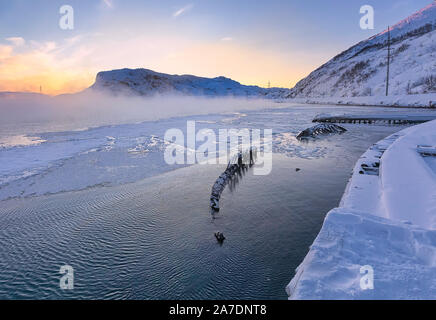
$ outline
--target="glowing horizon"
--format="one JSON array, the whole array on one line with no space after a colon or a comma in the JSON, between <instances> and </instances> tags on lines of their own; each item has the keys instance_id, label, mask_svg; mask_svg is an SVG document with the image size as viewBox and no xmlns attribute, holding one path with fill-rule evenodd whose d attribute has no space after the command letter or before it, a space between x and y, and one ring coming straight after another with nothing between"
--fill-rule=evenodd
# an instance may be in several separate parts
<instances>
[{"instance_id":1,"label":"glowing horizon","mask_svg":"<svg viewBox=\"0 0 436 320\"><path fill-rule=\"evenodd\" d=\"M268 86L290 88L312 71L348 47L384 29L387 22L394 23L427 4L429 0L405 1L401 7L392 0L376 6L377 18L381 20L376 30L363 31L358 27L360 0L340 1L341 7L317 0L312 4L274 0L266 2L229 1L184 1L168 0L163 3L148 1L93 0L89 1L72 0L68 3L75 9L74 30L60 30L58 23L60 17L59 10L64 1L56 0L50 2L17 0L0 4L0 91L40 92L51 95L78 92L92 85L99 71L127 68L144 68L167 74L188 74L205 77L225 76L246 85Z\"/></svg>"},{"instance_id":2,"label":"glowing horizon","mask_svg":"<svg viewBox=\"0 0 436 320\"><path fill-rule=\"evenodd\" d=\"M293 66L277 53L241 46L228 39L220 39L215 42L196 42L189 39L181 41L171 38L141 38L126 39L122 41L122 50L118 50L115 54L103 54L110 51L111 46L100 34L82 37L64 39L61 43L50 42L39 43L19 37L7 40L12 43L5 45L0 45L0 58L3 62L0 66L0 91L39 92L42 86L42 93L52 95L80 92L93 84L97 73L103 71L126 68L144 68L163 73L174 74L190 74L202 77L212 77L225 76L246 85L257 85L261 87L266 87L269 81L272 86L289 88L305 75L306 70L310 69L310 64L305 68ZM91 46L84 39L98 39ZM253 68L253 61L265 61ZM149 60L148 64L141 64L141 60ZM168 50L168 43L172 43L172 48Z\"/></svg>"}]
</instances>

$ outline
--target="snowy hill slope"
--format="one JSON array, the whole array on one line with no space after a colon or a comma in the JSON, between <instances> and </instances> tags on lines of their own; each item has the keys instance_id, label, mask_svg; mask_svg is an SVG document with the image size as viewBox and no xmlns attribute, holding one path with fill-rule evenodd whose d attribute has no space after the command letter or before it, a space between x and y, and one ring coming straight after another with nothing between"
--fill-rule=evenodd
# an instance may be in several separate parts
<instances>
[{"instance_id":1,"label":"snowy hill slope","mask_svg":"<svg viewBox=\"0 0 436 320\"><path fill-rule=\"evenodd\" d=\"M91 90L104 91L116 94L151 96L159 94L163 95L168 94L196 96L228 96L270 98L280 98L290 93L289 89L275 88L266 89L255 86L245 86L231 79L223 77L211 78L198 77L191 75L171 75L162 73L158 73L147 69L121 69L98 73L95 83L90 88Z\"/></svg>"},{"instance_id":2,"label":"snowy hill slope","mask_svg":"<svg viewBox=\"0 0 436 320\"><path fill-rule=\"evenodd\" d=\"M302 80L292 89L289 97L296 98L354 97L363 96L379 96L385 94L385 88L387 61L388 32L386 30L354 46L338 55ZM391 39L390 95L424 94L436 92L436 1L400 22L391 28Z\"/></svg>"}]
</instances>

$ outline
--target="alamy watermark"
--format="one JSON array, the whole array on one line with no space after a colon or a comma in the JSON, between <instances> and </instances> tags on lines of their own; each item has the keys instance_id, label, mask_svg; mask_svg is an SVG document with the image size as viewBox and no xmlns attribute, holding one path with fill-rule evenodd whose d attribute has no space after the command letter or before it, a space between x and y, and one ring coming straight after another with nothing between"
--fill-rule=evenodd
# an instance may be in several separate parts
<instances>
[{"instance_id":1,"label":"alamy watermark","mask_svg":"<svg viewBox=\"0 0 436 320\"><path fill-rule=\"evenodd\" d=\"M59 273L63 275L60 279L59 285L62 290L70 290L74 289L74 268L68 265L64 265L60 267L60 269Z\"/></svg>"},{"instance_id":2,"label":"alamy watermark","mask_svg":"<svg viewBox=\"0 0 436 320\"><path fill-rule=\"evenodd\" d=\"M59 21L59 27L63 30L73 30L74 28L74 10L72 6L68 5L64 5L60 7L59 12L62 15Z\"/></svg>"},{"instance_id":3,"label":"alamy watermark","mask_svg":"<svg viewBox=\"0 0 436 320\"><path fill-rule=\"evenodd\" d=\"M221 164L225 165L237 158L235 155L243 153L252 149L258 150L257 163L253 170L253 175L267 175L271 172L272 166L272 129L223 129L218 129L218 136L213 129L202 129L196 132L196 126L195 121L187 121L186 136L182 130L175 128L170 129L166 131L164 138L167 144L164 154L164 160L168 165L199 164ZM250 159L244 158L245 164L249 164ZM197 143L201 144L197 148Z\"/></svg>"},{"instance_id":4,"label":"alamy watermark","mask_svg":"<svg viewBox=\"0 0 436 320\"><path fill-rule=\"evenodd\" d=\"M360 28L363 30L373 30L374 28L374 8L370 5L365 5L360 8L360 13L364 15L360 18Z\"/></svg>"}]
</instances>

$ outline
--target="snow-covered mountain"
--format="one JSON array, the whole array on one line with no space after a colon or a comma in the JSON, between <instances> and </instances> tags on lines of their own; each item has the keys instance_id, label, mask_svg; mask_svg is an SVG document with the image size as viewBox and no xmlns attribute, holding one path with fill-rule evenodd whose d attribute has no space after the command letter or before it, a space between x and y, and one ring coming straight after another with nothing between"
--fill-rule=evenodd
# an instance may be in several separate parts
<instances>
[{"instance_id":1,"label":"snow-covered mountain","mask_svg":"<svg viewBox=\"0 0 436 320\"><path fill-rule=\"evenodd\" d=\"M386 30L352 47L338 55L303 79L292 89L289 97L296 98L356 97L361 96L380 96L385 94L386 87L388 34ZM424 94L436 92L436 1L421 10L391 27L391 57L389 94L396 95Z\"/></svg>"},{"instance_id":2,"label":"snow-covered mountain","mask_svg":"<svg viewBox=\"0 0 436 320\"><path fill-rule=\"evenodd\" d=\"M339 103L339 98L348 97L380 97L385 95L386 87L388 31L386 30L376 35L359 43L338 55L328 62L314 71L307 77L297 83L293 89L275 88L263 88L256 86L247 86L226 77L207 78L190 75L172 75L156 72L146 69L124 69L100 72L97 76L95 82L88 90L108 92L115 94L147 96L159 95L224 96L280 99L287 98L332 98L325 102ZM390 77L389 96L402 96L404 101L408 101L407 96L411 97L431 93L433 98L436 91L436 1L390 28L391 44ZM435 99L419 96L419 101L424 101L424 105L428 105L428 101Z\"/></svg>"},{"instance_id":3,"label":"snow-covered mountain","mask_svg":"<svg viewBox=\"0 0 436 320\"><path fill-rule=\"evenodd\" d=\"M146 69L122 69L118 70L99 72L94 83L89 90L109 92L115 94L147 96L172 94L173 95L206 96L228 96L243 97L266 98L280 98L290 94L289 89L275 88L271 88L267 89L256 86L245 86L231 79L223 77L211 78L207 78L190 75L172 75L156 72Z\"/></svg>"}]
</instances>

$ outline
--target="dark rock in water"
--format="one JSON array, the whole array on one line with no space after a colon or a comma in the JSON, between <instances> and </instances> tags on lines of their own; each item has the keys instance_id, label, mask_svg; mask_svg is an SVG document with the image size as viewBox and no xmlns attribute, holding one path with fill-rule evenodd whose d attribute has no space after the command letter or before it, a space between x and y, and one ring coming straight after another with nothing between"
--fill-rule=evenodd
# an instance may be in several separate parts
<instances>
[{"instance_id":1,"label":"dark rock in water","mask_svg":"<svg viewBox=\"0 0 436 320\"><path fill-rule=\"evenodd\" d=\"M214 234L216 238L219 243L224 243L222 242L226 239L223 234L224 233L219 232L217 232Z\"/></svg>"},{"instance_id":2,"label":"dark rock in water","mask_svg":"<svg viewBox=\"0 0 436 320\"><path fill-rule=\"evenodd\" d=\"M302 170L300 168L296 168L295 171L298 172Z\"/></svg>"},{"instance_id":3,"label":"dark rock in water","mask_svg":"<svg viewBox=\"0 0 436 320\"><path fill-rule=\"evenodd\" d=\"M212 212L219 212L220 209L219 204L219 198L215 197L212 196L210 200L211 200L211 206Z\"/></svg>"},{"instance_id":4,"label":"dark rock in water","mask_svg":"<svg viewBox=\"0 0 436 320\"><path fill-rule=\"evenodd\" d=\"M301 132L297 135L297 140L302 140L310 138L315 138L319 135L323 135L335 133L339 133L339 134L343 133L347 131L346 129L338 125L334 124L321 123L313 127L307 129Z\"/></svg>"}]
</instances>

